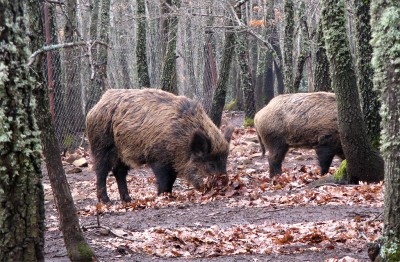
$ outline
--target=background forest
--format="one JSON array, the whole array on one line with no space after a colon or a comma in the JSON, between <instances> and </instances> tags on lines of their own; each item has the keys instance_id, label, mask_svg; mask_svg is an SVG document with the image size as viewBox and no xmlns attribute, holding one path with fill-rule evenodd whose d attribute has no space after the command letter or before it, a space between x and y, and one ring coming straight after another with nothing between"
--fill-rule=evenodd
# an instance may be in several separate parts
<instances>
[{"instance_id":1,"label":"background forest","mask_svg":"<svg viewBox=\"0 0 400 262\"><path fill-rule=\"evenodd\" d=\"M48 80L54 89L54 112L58 137L64 148L73 150L79 144L84 124L85 113L92 107L104 90L111 88L138 88L151 86L166 89L201 101L207 112L211 112L213 96L218 85L227 92L226 100L230 109L246 111L246 115L250 118L277 93L331 90L328 64L322 40L322 30L320 21L321 7L318 1L246 1L235 3L228 1L122 1L66 1L62 3L50 2L45 6L47 35L46 42L48 46L75 42L69 48L53 50L47 57ZM355 58L355 7L350 1L347 5L347 25L351 51ZM220 107L224 106L225 98L215 101ZM290 16L283 16L285 8L292 11ZM285 71L288 79L282 76Z\"/></svg>"},{"instance_id":2,"label":"background forest","mask_svg":"<svg viewBox=\"0 0 400 262\"><path fill-rule=\"evenodd\" d=\"M398 1L332 0L240 0L236 1L122 0L7 1L0 1L0 172L0 260L28 261L49 259L54 260L88 261L126 258L147 261L163 257L167 261L180 257L220 261L279 259L293 261L299 255L302 260L331 261L364 261L367 256L374 261L400 261L399 199L400 101L399 87L400 41L400 5ZM136 170L127 183L135 202L110 205L97 204L94 189L95 180L86 146L85 116L107 89L129 89L147 87L158 88L198 100L218 128L229 124L235 126L228 161L228 180L205 192L198 192L179 180L172 195L156 196L153 192L154 178L147 168ZM278 94L316 91L335 92L338 112L338 129L346 161L334 161L330 172L346 170L343 177L326 180L315 166L316 157L306 150L289 151L282 176L270 177L267 160L262 158L253 125L255 114ZM107 181L112 199L118 198L113 177ZM83 159L84 164L73 164Z\"/></svg>"}]
</instances>

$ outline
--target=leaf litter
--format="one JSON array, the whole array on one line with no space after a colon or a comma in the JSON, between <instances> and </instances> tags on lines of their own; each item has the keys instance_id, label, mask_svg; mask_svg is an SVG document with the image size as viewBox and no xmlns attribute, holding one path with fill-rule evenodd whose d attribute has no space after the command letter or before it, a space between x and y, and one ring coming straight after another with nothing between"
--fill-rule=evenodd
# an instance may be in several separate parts
<instances>
[{"instance_id":1,"label":"leaf litter","mask_svg":"<svg viewBox=\"0 0 400 262\"><path fill-rule=\"evenodd\" d=\"M64 157L65 169L74 168L70 163L85 157L90 167L81 167L84 172L68 174L68 178L81 222L90 244L94 246L101 260L117 259L122 257L134 258L138 253L162 258L213 258L223 260L227 257L235 255L279 255L290 254L298 256L311 252L316 255L331 250L333 255L343 253L342 257L335 255L325 256L321 261L363 261L367 257L366 244L375 240L380 236L382 228L382 218L378 215L383 206L383 184L363 184L350 186L324 185L313 189L306 186L320 178L319 168L313 151L298 149L289 152L283 164L284 174L270 179L268 172L268 160L261 155L254 128L238 128L233 134L228 162L228 175L217 178L210 178L201 192L195 190L183 180L177 180L172 194L156 195L155 178L147 168L132 170L127 178L133 203L123 203L119 201L118 189L114 177L110 176L107 181L109 195L114 201L112 205L98 204L96 198L95 179L89 154L83 149ZM114 226L119 217L133 221L144 211L154 212L167 210L173 208L172 212L179 210L189 215L191 211L199 207L205 208L216 203L223 206L201 215L207 219L207 223L197 221L195 217L186 223L164 226L167 217L160 217L158 225L147 226L143 225L138 228L124 227L124 223ZM353 207L354 211L332 219L327 215L325 220L290 223L278 219L274 221L267 218L271 213L284 212L289 218L293 208L315 208L322 212L329 206L336 207ZM44 183L47 215L46 220L46 258L52 258L66 256L62 241L54 236L57 232L58 218L51 195L51 189L45 176ZM260 218L253 218L246 222L239 220L228 223L213 223L213 219L229 219L231 210L243 210L261 208L265 214ZM56 238L61 246L55 251L49 247ZM336 161L331 169L332 174L340 162ZM97 217L101 227L95 226ZM352 256L342 250L348 250Z\"/></svg>"}]
</instances>

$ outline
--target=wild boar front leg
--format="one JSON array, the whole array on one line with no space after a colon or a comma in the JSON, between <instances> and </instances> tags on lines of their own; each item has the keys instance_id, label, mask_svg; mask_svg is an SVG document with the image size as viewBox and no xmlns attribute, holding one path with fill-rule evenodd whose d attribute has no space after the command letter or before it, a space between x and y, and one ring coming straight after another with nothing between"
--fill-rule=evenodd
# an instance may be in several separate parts
<instances>
[{"instance_id":1,"label":"wild boar front leg","mask_svg":"<svg viewBox=\"0 0 400 262\"><path fill-rule=\"evenodd\" d=\"M159 195L165 192L172 192L172 188L177 176L176 172L173 168L171 164L166 164L157 162L150 165L156 177L158 186L158 195Z\"/></svg>"}]
</instances>

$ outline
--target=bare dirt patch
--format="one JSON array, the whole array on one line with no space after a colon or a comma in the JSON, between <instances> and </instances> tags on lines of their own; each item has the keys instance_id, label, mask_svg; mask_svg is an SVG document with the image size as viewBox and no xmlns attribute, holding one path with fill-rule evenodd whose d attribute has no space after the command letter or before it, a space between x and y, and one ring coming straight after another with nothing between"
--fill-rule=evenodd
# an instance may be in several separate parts
<instances>
[{"instance_id":1,"label":"bare dirt patch","mask_svg":"<svg viewBox=\"0 0 400 262\"><path fill-rule=\"evenodd\" d=\"M95 175L90 168L83 168L81 173L67 174L85 236L101 261L303 261L369 261L365 244L378 238L382 229L383 193L382 185L373 184L369 185L343 186L326 185L315 188L308 188L309 183L319 178L319 169L313 150L291 150L283 163L285 174L273 179L269 178L267 158L261 156L254 129L240 127L244 116L240 113L230 113L227 117L230 123L238 127L232 139L228 170L230 183L222 190L203 193L196 191L183 181L177 181L172 196L157 196L154 182L154 177L149 169L131 170L128 182L131 196L135 201L129 204L124 204L119 201L117 186L113 177L108 178L108 188L110 197L114 202L112 206L97 205L95 189ZM61 233L58 227L58 218L47 175L44 177L46 216L46 238L45 251L46 261L68 261ZM336 159L332 165L332 173L337 167L340 160ZM96 228L98 219L101 226L111 229ZM72 169L72 165L65 165L66 170Z\"/></svg>"}]
</instances>

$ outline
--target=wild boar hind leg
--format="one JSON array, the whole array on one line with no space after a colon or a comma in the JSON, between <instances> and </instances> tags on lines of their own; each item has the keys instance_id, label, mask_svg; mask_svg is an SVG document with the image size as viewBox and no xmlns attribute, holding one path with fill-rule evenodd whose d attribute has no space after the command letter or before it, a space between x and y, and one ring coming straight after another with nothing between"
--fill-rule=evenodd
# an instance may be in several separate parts
<instances>
[{"instance_id":1,"label":"wild boar hind leg","mask_svg":"<svg viewBox=\"0 0 400 262\"><path fill-rule=\"evenodd\" d=\"M157 162L150 164L150 165L156 177L158 188L158 195L163 194L161 193L168 192L168 193L172 192L172 188L177 176L176 172L173 168L171 164L166 164L158 162Z\"/></svg>"},{"instance_id":2,"label":"wild boar hind leg","mask_svg":"<svg viewBox=\"0 0 400 262\"><path fill-rule=\"evenodd\" d=\"M116 165L115 165L113 169L113 173L116 179L120 196L120 199L124 202L131 202L131 198L129 195L129 190L128 192L126 177L128 173L129 167L119 160L118 160Z\"/></svg>"},{"instance_id":3,"label":"wild boar hind leg","mask_svg":"<svg viewBox=\"0 0 400 262\"><path fill-rule=\"evenodd\" d=\"M98 202L107 203L111 202L109 198L107 193L106 182L108 174L108 173L111 169L112 165L110 160L108 159L98 157L98 158L95 159L95 165L94 163L95 168L96 178L96 185Z\"/></svg>"}]
</instances>

